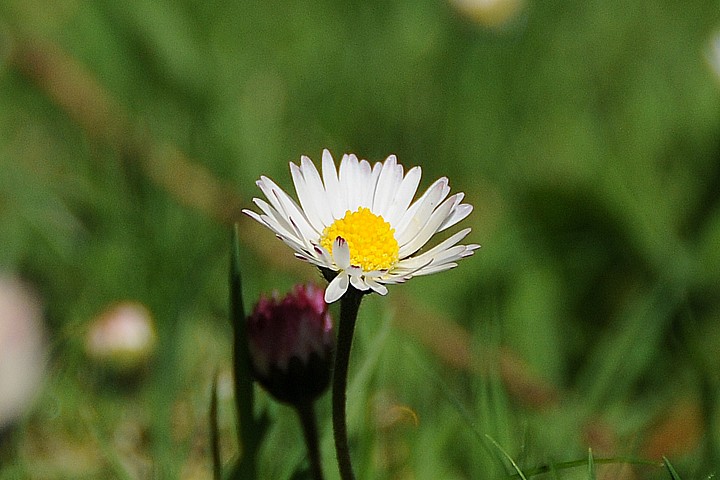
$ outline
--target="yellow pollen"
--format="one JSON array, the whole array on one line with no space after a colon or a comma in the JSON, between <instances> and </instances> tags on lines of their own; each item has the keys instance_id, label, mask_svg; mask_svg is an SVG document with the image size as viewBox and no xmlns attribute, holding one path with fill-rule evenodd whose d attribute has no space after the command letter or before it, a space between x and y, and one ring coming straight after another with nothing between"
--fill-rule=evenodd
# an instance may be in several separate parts
<instances>
[{"instance_id":1,"label":"yellow pollen","mask_svg":"<svg viewBox=\"0 0 720 480\"><path fill-rule=\"evenodd\" d=\"M361 267L363 271L387 270L391 268L398 262L399 252L399 247L394 235L394 230L382 217L371 212L368 208L362 207L352 213L349 209L343 218L337 220L331 225L324 229L320 242L321 246L331 253L334 241L337 237L341 237L348 243L352 265Z\"/></svg>"}]
</instances>

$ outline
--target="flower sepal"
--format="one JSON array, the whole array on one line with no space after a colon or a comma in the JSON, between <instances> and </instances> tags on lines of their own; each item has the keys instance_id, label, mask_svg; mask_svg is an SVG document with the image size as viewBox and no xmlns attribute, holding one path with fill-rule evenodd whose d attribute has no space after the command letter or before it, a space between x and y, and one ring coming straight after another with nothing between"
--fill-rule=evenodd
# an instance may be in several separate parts
<instances>
[{"instance_id":1,"label":"flower sepal","mask_svg":"<svg viewBox=\"0 0 720 480\"><path fill-rule=\"evenodd\" d=\"M267 373L260 373L253 369L253 373L256 379L264 389L280 402L292 405L300 405L314 400L323 394L329 387L332 364L332 348L326 348L323 354L311 353L306 361L296 356L292 357L285 369L272 365Z\"/></svg>"}]
</instances>

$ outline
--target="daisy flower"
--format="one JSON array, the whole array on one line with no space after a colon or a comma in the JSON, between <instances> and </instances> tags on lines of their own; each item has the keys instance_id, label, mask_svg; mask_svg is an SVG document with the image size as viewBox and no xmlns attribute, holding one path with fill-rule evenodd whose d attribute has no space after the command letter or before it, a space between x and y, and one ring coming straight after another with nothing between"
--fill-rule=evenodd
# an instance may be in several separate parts
<instances>
[{"instance_id":1,"label":"daisy flower","mask_svg":"<svg viewBox=\"0 0 720 480\"><path fill-rule=\"evenodd\" d=\"M308 157L302 156L299 166L291 162L290 168L299 204L268 177L263 176L256 182L268 201L254 197L253 202L262 212L242 211L267 227L296 252L296 256L319 267L331 280L324 294L325 302L331 303L341 298L351 285L359 291L374 291L385 296L389 284L403 283L413 277L439 272L455 267L459 259L472 255L479 245L457 245L472 229L463 229L431 248L422 250L434 235L458 223L470 214L472 206L461 202L465 194L457 193L449 197L450 188L447 177L439 178L418 198L413 202L421 177L421 168L416 166L405 172L394 155L372 165L353 154L343 156L338 170L329 151L324 149L322 157L322 176Z\"/></svg>"}]
</instances>

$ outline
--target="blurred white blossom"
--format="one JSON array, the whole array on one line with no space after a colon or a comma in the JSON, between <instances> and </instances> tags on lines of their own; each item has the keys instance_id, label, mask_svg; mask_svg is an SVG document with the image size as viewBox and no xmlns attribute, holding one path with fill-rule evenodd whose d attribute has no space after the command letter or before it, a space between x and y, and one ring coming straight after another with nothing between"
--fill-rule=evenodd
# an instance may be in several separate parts
<instances>
[{"instance_id":1,"label":"blurred white blossom","mask_svg":"<svg viewBox=\"0 0 720 480\"><path fill-rule=\"evenodd\" d=\"M718 80L720 80L720 31L714 33L710 39L708 47L706 56L707 60Z\"/></svg>"},{"instance_id":2,"label":"blurred white blossom","mask_svg":"<svg viewBox=\"0 0 720 480\"><path fill-rule=\"evenodd\" d=\"M12 277L0 275L0 428L6 427L15 421L29 408L43 380L46 356L41 302L33 290L27 285Z\"/></svg>"},{"instance_id":3,"label":"blurred white blossom","mask_svg":"<svg viewBox=\"0 0 720 480\"><path fill-rule=\"evenodd\" d=\"M454 7L471 20L487 27L496 28L502 27L517 17L524 7L524 0L449 0Z\"/></svg>"},{"instance_id":4,"label":"blurred white blossom","mask_svg":"<svg viewBox=\"0 0 720 480\"><path fill-rule=\"evenodd\" d=\"M156 339L154 324L151 314L145 306L136 302L123 302L110 307L92 321L88 330L85 343L88 356L97 361L106 362L112 366L122 369L130 369L141 366L147 360L154 350Z\"/></svg>"}]
</instances>

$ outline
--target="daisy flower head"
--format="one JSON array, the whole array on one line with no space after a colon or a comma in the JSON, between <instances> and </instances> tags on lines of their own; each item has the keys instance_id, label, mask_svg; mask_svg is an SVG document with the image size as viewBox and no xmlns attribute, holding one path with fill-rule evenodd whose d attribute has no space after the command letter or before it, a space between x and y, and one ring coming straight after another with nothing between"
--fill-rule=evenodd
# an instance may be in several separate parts
<instances>
[{"instance_id":1,"label":"daisy flower head","mask_svg":"<svg viewBox=\"0 0 720 480\"><path fill-rule=\"evenodd\" d=\"M253 202L261 211L242 210L246 214L267 227L296 252L295 256L319 267L330 281L324 295L325 301L331 303L341 298L350 286L362 292L374 291L382 295L387 293L386 285L402 283L413 277L439 272L455 267L459 259L472 255L479 245L458 245L472 229L465 228L429 249L422 249L434 235L458 223L470 214L473 206L462 203L463 192L448 196L450 189L446 176L436 180L420 197L413 201L421 178L421 168L417 166L405 171L394 155L372 165L366 160L359 160L355 154L344 154L337 169L329 150L323 150L321 174L308 157L302 155L300 165L289 163L298 201L292 198L268 177L263 176L256 182L268 201L254 197Z\"/></svg>"}]
</instances>

